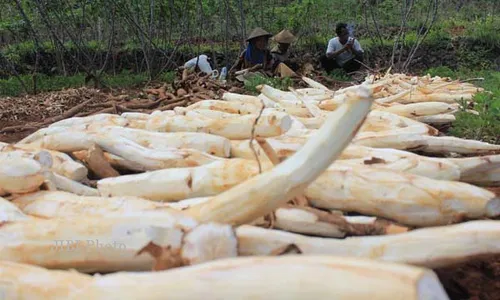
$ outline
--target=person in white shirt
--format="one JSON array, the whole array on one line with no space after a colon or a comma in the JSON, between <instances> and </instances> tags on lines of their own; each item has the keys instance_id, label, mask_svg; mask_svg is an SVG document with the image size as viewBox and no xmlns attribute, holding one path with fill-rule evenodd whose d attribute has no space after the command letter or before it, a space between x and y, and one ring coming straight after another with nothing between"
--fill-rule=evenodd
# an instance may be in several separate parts
<instances>
[{"instance_id":1,"label":"person in white shirt","mask_svg":"<svg viewBox=\"0 0 500 300\"><path fill-rule=\"evenodd\" d=\"M359 42L354 38L349 36L349 32L345 23L338 23L336 29L337 37L331 39L328 44L326 55L322 56L320 60L322 66L328 73L335 69L342 68L347 73L358 71L360 69L364 52Z\"/></svg>"},{"instance_id":2,"label":"person in white shirt","mask_svg":"<svg viewBox=\"0 0 500 300\"><path fill-rule=\"evenodd\" d=\"M209 61L210 60L207 55L202 54L202 55L193 58L188 61L184 64L184 69L189 71L188 72L196 71L196 67L198 67L200 71L206 74L212 74L213 72L212 68Z\"/></svg>"}]
</instances>

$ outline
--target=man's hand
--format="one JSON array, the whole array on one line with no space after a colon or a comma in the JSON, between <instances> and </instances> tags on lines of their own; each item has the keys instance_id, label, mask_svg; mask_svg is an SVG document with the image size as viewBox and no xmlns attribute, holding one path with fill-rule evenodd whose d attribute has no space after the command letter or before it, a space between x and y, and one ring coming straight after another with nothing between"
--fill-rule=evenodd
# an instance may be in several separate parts
<instances>
[{"instance_id":1,"label":"man's hand","mask_svg":"<svg viewBox=\"0 0 500 300\"><path fill-rule=\"evenodd\" d=\"M355 39L353 38L349 40L348 41L345 45L344 47L347 49L352 49L354 45Z\"/></svg>"},{"instance_id":2,"label":"man's hand","mask_svg":"<svg viewBox=\"0 0 500 300\"><path fill-rule=\"evenodd\" d=\"M260 69L263 68L263 64L257 64L255 65L249 69L250 72L255 71Z\"/></svg>"}]
</instances>

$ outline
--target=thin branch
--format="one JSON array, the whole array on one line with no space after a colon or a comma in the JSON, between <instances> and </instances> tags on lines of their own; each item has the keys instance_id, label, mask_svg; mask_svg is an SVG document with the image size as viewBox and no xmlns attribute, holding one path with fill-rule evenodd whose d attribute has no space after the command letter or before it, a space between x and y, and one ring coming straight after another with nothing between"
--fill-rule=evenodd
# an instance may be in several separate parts
<instances>
[{"instance_id":1,"label":"thin branch","mask_svg":"<svg viewBox=\"0 0 500 300\"><path fill-rule=\"evenodd\" d=\"M262 168L261 163L258 156L257 152L253 144L253 143L255 139L255 131L257 124L260 119L265 108L265 105L262 100L260 100L262 107L258 115L253 124L251 132L251 138L249 142L250 143L249 145L253 153L258 164L259 172L259 174L262 173Z\"/></svg>"},{"instance_id":2,"label":"thin branch","mask_svg":"<svg viewBox=\"0 0 500 300\"><path fill-rule=\"evenodd\" d=\"M403 71L407 70L416 52L420 46L427 36L436 20L437 20L437 16L439 4L438 0L430 0L429 12L425 22L424 25L427 25L427 21L428 21L432 13L432 19L427 27L425 32L422 36L420 40L418 35L417 37L417 41L410 51L410 53L407 59L403 65Z\"/></svg>"}]
</instances>

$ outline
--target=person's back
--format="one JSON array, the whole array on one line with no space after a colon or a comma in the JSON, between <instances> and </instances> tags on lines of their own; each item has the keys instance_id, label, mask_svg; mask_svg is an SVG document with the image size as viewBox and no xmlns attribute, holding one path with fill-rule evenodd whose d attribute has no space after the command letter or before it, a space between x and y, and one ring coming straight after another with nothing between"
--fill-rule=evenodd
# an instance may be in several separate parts
<instances>
[{"instance_id":1,"label":"person's back","mask_svg":"<svg viewBox=\"0 0 500 300\"><path fill-rule=\"evenodd\" d=\"M203 54L197 57L195 57L191 59L184 64L184 68L190 70L194 70L198 65L198 67L201 71L202 72L208 74L212 74L213 71L208 60L208 56Z\"/></svg>"}]
</instances>

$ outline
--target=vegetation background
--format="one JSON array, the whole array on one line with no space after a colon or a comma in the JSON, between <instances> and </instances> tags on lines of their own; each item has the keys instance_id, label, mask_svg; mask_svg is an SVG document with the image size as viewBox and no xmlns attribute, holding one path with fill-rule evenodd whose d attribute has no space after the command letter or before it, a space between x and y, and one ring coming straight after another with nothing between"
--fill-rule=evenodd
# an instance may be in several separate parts
<instances>
[{"instance_id":1,"label":"vegetation background","mask_svg":"<svg viewBox=\"0 0 500 300\"><path fill-rule=\"evenodd\" d=\"M259 26L275 33L287 27L299 37L293 49L296 56L317 58L325 49L328 40L333 37L335 24L340 21L349 23L365 50L367 66L376 71L384 71L391 67L393 71L422 75L427 73L461 79L480 77L486 79L477 83L490 91L477 96L479 117L462 112L451 130L452 134L499 143L500 132L500 0L232 0L2 0L0 4L0 96L13 96L91 84L103 87L129 87L146 84L152 80L171 81L174 77L172 70L194 55L205 53L213 57L217 68L230 65L243 47L246 36L255 27ZM340 80L350 80L344 73L330 75ZM273 81L278 86L284 82Z\"/></svg>"}]
</instances>

